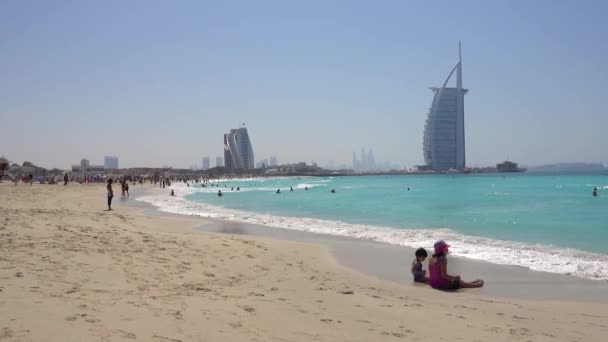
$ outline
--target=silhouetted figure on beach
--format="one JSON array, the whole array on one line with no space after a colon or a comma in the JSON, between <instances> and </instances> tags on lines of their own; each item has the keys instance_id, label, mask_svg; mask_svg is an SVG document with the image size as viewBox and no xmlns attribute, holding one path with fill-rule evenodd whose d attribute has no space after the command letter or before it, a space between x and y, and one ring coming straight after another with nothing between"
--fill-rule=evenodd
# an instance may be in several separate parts
<instances>
[{"instance_id":1,"label":"silhouetted figure on beach","mask_svg":"<svg viewBox=\"0 0 608 342\"><path fill-rule=\"evenodd\" d=\"M240 191L240 187L236 187L238 188L235 190Z\"/></svg>"},{"instance_id":2,"label":"silhouetted figure on beach","mask_svg":"<svg viewBox=\"0 0 608 342\"><path fill-rule=\"evenodd\" d=\"M218 190L218 195L219 197L223 196L223 194L221 190Z\"/></svg>"},{"instance_id":3,"label":"silhouetted figure on beach","mask_svg":"<svg viewBox=\"0 0 608 342\"><path fill-rule=\"evenodd\" d=\"M597 187L594 187L593 192L593 196L596 197L598 196L597 191Z\"/></svg>"},{"instance_id":4,"label":"silhouetted figure on beach","mask_svg":"<svg viewBox=\"0 0 608 342\"><path fill-rule=\"evenodd\" d=\"M64 186L67 186L69 178L68 179L68 175L66 172L64 175Z\"/></svg>"},{"instance_id":5,"label":"silhouetted figure on beach","mask_svg":"<svg viewBox=\"0 0 608 342\"><path fill-rule=\"evenodd\" d=\"M231 191L234 191L234 188L232 186Z\"/></svg>"},{"instance_id":6,"label":"silhouetted figure on beach","mask_svg":"<svg viewBox=\"0 0 608 342\"><path fill-rule=\"evenodd\" d=\"M293 191L293 187L290 187L290 191Z\"/></svg>"},{"instance_id":7,"label":"silhouetted figure on beach","mask_svg":"<svg viewBox=\"0 0 608 342\"><path fill-rule=\"evenodd\" d=\"M305 190L308 190L308 187L306 185Z\"/></svg>"},{"instance_id":8,"label":"silhouetted figure on beach","mask_svg":"<svg viewBox=\"0 0 608 342\"><path fill-rule=\"evenodd\" d=\"M30 183L30 185L33 185L33 174L30 172L28 176L28 179Z\"/></svg>"},{"instance_id":9,"label":"silhouetted figure on beach","mask_svg":"<svg viewBox=\"0 0 608 342\"><path fill-rule=\"evenodd\" d=\"M277 189L276 194L280 194L280 189Z\"/></svg>"},{"instance_id":10,"label":"silhouetted figure on beach","mask_svg":"<svg viewBox=\"0 0 608 342\"><path fill-rule=\"evenodd\" d=\"M113 191L112 186L113 180L111 179L109 179L107 185L107 197L108 211L111 211L111 205L113 197Z\"/></svg>"},{"instance_id":11,"label":"silhouetted figure on beach","mask_svg":"<svg viewBox=\"0 0 608 342\"><path fill-rule=\"evenodd\" d=\"M171 190L171 196L175 196L174 191L175 190Z\"/></svg>"}]
</instances>

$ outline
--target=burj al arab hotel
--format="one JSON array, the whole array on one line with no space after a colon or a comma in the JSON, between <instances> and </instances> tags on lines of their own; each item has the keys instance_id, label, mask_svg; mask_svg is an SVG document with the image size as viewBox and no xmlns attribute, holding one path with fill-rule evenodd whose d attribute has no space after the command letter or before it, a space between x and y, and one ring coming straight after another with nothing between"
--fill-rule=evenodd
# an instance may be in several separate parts
<instances>
[{"instance_id":1,"label":"burj al arab hotel","mask_svg":"<svg viewBox=\"0 0 608 342\"><path fill-rule=\"evenodd\" d=\"M465 168L465 138L464 115L464 95L469 91L462 88L462 59L460 43L459 44L459 57L458 61L449 74L441 88L435 87L429 88L434 92L434 97L426 120L423 141L423 152L426 166L433 171L462 170ZM454 72L456 72L456 88L446 87Z\"/></svg>"}]
</instances>

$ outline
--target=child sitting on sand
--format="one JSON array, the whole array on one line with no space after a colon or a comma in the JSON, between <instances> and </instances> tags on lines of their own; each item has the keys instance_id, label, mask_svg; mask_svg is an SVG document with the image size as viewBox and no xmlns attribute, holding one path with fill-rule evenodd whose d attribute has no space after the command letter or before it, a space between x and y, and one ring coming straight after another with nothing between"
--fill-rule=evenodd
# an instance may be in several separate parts
<instances>
[{"instance_id":1,"label":"child sitting on sand","mask_svg":"<svg viewBox=\"0 0 608 342\"><path fill-rule=\"evenodd\" d=\"M433 254L429 262L429 268L430 278L429 282L430 286L436 289L449 290L455 290L461 288L473 288L482 287L485 283L481 280L475 280L472 282L465 282L461 280L460 276L452 276L447 273L447 257L449 245L444 240L439 240L434 245L435 254Z\"/></svg>"},{"instance_id":2,"label":"child sitting on sand","mask_svg":"<svg viewBox=\"0 0 608 342\"><path fill-rule=\"evenodd\" d=\"M429 279L426 275L426 271L422 269L424 264L422 264L428 255L426 250L423 248L419 248L415 253L416 258L413 261L411 267L411 272L414 278L414 282L428 283Z\"/></svg>"}]
</instances>

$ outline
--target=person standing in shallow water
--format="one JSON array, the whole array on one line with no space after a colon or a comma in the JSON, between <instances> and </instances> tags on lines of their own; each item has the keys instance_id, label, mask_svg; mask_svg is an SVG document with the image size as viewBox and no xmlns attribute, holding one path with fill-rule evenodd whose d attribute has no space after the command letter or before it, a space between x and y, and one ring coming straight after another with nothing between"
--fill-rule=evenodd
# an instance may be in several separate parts
<instances>
[{"instance_id":1,"label":"person standing in shallow water","mask_svg":"<svg viewBox=\"0 0 608 342\"><path fill-rule=\"evenodd\" d=\"M596 197L598 196L597 191L597 187L594 187L593 192L593 196Z\"/></svg>"},{"instance_id":2,"label":"person standing in shallow water","mask_svg":"<svg viewBox=\"0 0 608 342\"><path fill-rule=\"evenodd\" d=\"M109 179L107 185L107 197L108 211L111 211L111 205L113 197L113 191L112 186L113 180L111 179Z\"/></svg>"}]
</instances>

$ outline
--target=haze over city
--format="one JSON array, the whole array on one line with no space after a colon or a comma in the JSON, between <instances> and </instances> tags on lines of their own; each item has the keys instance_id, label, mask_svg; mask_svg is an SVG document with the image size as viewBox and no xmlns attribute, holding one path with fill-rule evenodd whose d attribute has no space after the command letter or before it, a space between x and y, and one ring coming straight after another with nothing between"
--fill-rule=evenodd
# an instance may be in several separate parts
<instances>
[{"instance_id":1,"label":"haze over city","mask_svg":"<svg viewBox=\"0 0 608 342\"><path fill-rule=\"evenodd\" d=\"M172 4L158 1L54 2L11 1L0 4L0 115L3 128L0 138L0 153L19 163L26 159L46 167L67 168L84 157L99 164L105 155L118 155L122 167L169 165L182 168L223 154L223 133L246 123L257 160L276 155L280 162L316 161L320 164L351 165L352 153L372 148L378 163L387 161L409 167L423 163L422 144L424 124L434 94L427 88L440 86L458 58L458 41L463 43L463 84L469 91L465 99L467 166L491 165L508 158L525 165L567 161L608 162L608 125L603 96L608 76L605 15L608 5L604 2L528 1L401 2L317 1L302 3L274 1L248 2L214 2L184 1Z\"/></svg>"}]
</instances>

